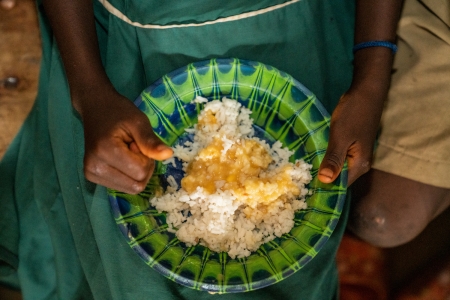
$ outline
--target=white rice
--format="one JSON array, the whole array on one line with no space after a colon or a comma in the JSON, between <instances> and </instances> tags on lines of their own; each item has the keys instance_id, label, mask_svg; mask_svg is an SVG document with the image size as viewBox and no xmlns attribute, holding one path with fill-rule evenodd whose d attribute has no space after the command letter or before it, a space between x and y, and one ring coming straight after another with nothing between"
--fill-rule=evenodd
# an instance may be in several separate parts
<instances>
[{"instance_id":1,"label":"white rice","mask_svg":"<svg viewBox=\"0 0 450 300\"><path fill-rule=\"evenodd\" d=\"M289 158L293 153L286 148L278 141L271 146L263 140L255 137L249 110L236 101L225 98L221 101L215 100L207 103L207 99L197 97L195 103L206 103L202 112L212 111L219 122L209 126L195 126L187 131L195 134L193 142L187 142L183 145L174 146L174 156L183 161L183 167L185 171L190 162L198 159L197 154L211 142L215 136L219 136L223 141L222 159L233 144L241 139L254 140L264 147L273 159L266 171L260 174L260 178L276 176L285 165L292 165L290 176L300 190L300 196L294 196L288 193L272 203L267 211L259 212L254 204L244 203L237 200L236 196L231 191L220 189L225 185L225 181L215 181L217 191L213 194L206 193L200 186L190 194L176 183L175 179L169 175L168 181L169 186L162 196L151 199L150 203L160 212L166 212L169 231L175 232L178 238L188 246L195 245L199 243L216 252L226 251L232 258L249 256L252 252L257 250L261 244L265 243L290 231L294 225L294 215L296 211L306 208L305 196L309 193L305 186L312 179L310 173L311 166L300 159L294 163L289 162ZM254 214L250 217L244 213L244 209L251 204ZM164 163L176 164L172 158Z\"/></svg>"}]
</instances>

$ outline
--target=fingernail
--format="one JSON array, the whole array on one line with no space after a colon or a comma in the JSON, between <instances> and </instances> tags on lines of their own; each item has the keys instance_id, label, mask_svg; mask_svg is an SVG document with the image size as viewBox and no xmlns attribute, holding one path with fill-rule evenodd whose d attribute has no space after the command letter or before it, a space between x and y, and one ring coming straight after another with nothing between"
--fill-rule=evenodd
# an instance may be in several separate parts
<instances>
[{"instance_id":1,"label":"fingernail","mask_svg":"<svg viewBox=\"0 0 450 300\"><path fill-rule=\"evenodd\" d=\"M172 149L166 145L162 144L161 144L157 146L156 149L158 151L163 151L167 149Z\"/></svg>"},{"instance_id":2,"label":"fingernail","mask_svg":"<svg viewBox=\"0 0 450 300\"><path fill-rule=\"evenodd\" d=\"M332 170L328 168L326 168L322 169L319 173L321 175L331 178L333 177L333 172Z\"/></svg>"}]
</instances>

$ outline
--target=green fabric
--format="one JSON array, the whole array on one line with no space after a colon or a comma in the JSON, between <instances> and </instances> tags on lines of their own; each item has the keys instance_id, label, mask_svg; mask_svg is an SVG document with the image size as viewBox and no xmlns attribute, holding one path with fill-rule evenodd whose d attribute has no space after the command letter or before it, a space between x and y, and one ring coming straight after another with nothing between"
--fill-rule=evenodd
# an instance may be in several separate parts
<instances>
[{"instance_id":1,"label":"green fabric","mask_svg":"<svg viewBox=\"0 0 450 300\"><path fill-rule=\"evenodd\" d=\"M316 257L304 268L278 284L249 293L228 295L214 295L185 288L168 280L147 266L128 245L115 224L104 188L88 182L83 177L83 129L81 121L71 106L68 88L60 56L41 6L38 6L44 52L41 67L39 91L34 108L0 164L0 281L13 285L18 280L25 299L208 299L334 299L337 292L337 274L334 258L346 224L348 201L338 226L330 239ZM351 77L351 51L353 31L353 4L343 1L319 0L304 0L274 11L237 21L204 26L157 30L134 27L109 14L98 1L94 3L97 21L97 31L106 71L117 90L133 101L142 90L164 74L192 62L214 57L235 57L263 62L291 74L317 95L331 113L340 96L349 85ZM132 21L157 24L194 23L267 7L284 1L230 1L225 4L208 1L179 2L143 1L112 1L112 5L123 10Z\"/></svg>"}]
</instances>

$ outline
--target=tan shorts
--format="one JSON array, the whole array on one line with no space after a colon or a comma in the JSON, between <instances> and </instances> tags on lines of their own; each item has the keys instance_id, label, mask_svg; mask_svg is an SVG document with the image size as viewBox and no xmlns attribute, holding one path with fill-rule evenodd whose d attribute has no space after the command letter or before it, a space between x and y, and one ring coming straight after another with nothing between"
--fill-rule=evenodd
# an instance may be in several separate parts
<instances>
[{"instance_id":1,"label":"tan shorts","mask_svg":"<svg viewBox=\"0 0 450 300\"><path fill-rule=\"evenodd\" d=\"M373 168L431 185L450 189L450 0L406 0L398 30L398 51L395 58L393 75L391 87L382 117L379 141L374 157Z\"/></svg>"}]
</instances>

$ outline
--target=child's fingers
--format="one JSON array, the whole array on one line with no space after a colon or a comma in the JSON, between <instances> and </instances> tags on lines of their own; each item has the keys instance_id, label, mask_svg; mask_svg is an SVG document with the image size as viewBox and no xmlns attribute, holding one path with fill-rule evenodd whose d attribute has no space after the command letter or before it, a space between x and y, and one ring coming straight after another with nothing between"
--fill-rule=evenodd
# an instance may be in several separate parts
<instances>
[{"instance_id":1,"label":"child's fingers","mask_svg":"<svg viewBox=\"0 0 450 300\"><path fill-rule=\"evenodd\" d=\"M98 149L94 152L86 153L84 161L85 173L93 174L99 177L104 177L108 180L115 181L110 179L113 175L109 173L110 168L117 170L122 174L137 182L146 182L150 177L154 168L154 160L144 155L140 152L136 150L137 146L131 146L131 150L129 147L124 141L115 139L117 140L109 141L96 148ZM100 183L95 181L93 182Z\"/></svg>"},{"instance_id":2,"label":"child's fingers","mask_svg":"<svg viewBox=\"0 0 450 300\"><path fill-rule=\"evenodd\" d=\"M173 154L173 150L168 146L163 143L156 135L151 128L151 126L148 121L144 121L144 123L140 127L138 123L136 127L132 129L132 137L134 140L136 146L143 155L150 158L161 161L170 158Z\"/></svg>"},{"instance_id":3,"label":"child's fingers","mask_svg":"<svg viewBox=\"0 0 450 300\"><path fill-rule=\"evenodd\" d=\"M153 170L153 168L148 174L145 178L141 180L137 180L131 177L117 169L105 163L101 162L97 162L95 169L89 168L85 168L85 175L88 180L107 187L126 193L133 194L137 194L143 191L145 188Z\"/></svg>"},{"instance_id":4,"label":"child's fingers","mask_svg":"<svg viewBox=\"0 0 450 300\"><path fill-rule=\"evenodd\" d=\"M318 178L321 182L326 183L331 183L337 178L341 171L344 165L347 153L347 147L340 147L336 145L330 141L330 143L327 149L324 159L323 159L319 168Z\"/></svg>"}]
</instances>

